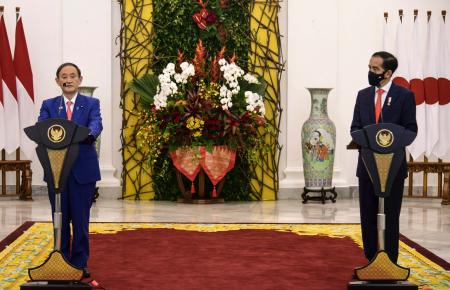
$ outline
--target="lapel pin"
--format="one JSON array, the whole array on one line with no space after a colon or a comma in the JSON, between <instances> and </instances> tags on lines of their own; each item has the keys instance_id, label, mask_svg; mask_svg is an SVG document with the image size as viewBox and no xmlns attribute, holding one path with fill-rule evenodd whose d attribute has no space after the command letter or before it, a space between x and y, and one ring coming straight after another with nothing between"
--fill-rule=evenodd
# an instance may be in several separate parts
<instances>
[{"instance_id":1,"label":"lapel pin","mask_svg":"<svg viewBox=\"0 0 450 290\"><path fill-rule=\"evenodd\" d=\"M389 97L388 96L388 101L387 105L390 106L391 102L391 99L393 98Z\"/></svg>"}]
</instances>

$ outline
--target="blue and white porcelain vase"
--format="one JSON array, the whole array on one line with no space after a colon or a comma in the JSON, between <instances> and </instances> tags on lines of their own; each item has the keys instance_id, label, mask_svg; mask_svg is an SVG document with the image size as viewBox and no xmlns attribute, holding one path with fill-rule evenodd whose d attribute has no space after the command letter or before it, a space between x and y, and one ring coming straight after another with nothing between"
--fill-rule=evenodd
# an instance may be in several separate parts
<instances>
[{"instance_id":1,"label":"blue and white porcelain vase","mask_svg":"<svg viewBox=\"0 0 450 290\"><path fill-rule=\"evenodd\" d=\"M307 88L311 95L311 107L309 119L303 125L301 135L303 162L303 167L305 183L305 188L310 189L332 188L332 181L336 135L336 131L334 123L329 119L327 111L327 103L328 95L331 90L330 88Z\"/></svg>"}]
</instances>

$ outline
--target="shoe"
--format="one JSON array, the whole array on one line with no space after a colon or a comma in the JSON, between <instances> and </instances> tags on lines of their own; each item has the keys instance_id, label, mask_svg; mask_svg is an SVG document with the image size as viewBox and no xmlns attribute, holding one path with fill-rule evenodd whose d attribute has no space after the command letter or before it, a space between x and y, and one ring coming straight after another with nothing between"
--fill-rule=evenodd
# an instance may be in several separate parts
<instances>
[{"instance_id":1,"label":"shoe","mask_svg":"<svg viewBox=\"0 0 450 290\"><path fill-rule=\"evenodd\" d=\"M90 272L89 272L88 268L83 268L83 278L90 278L91 276Z\"/></svg>"}]
</instances>

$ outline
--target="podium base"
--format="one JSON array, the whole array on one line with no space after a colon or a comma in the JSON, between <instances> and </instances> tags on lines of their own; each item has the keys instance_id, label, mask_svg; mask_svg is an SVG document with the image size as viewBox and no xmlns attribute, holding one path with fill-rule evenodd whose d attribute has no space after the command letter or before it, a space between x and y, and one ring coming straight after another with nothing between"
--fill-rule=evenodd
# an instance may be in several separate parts
<instances>
[{"instance_id":1,"label":"podium base","mask_svg":"<svg viewBox=\"0 0 450 290\"><path fill-rule=\"evenodd\" d=\"M386 289L407 290L418 290L418 286L407 281L385 282L378 282L358 281L352 281L348 283L348 290L372 289Z\"/></svg>"},{"instance_id":2,"label":"podium base","mask_svg":"<svg viewBox=\"0 0 450 290\"><path fill-rule=\"evenodd\" d=\"M81 282L63 282L57 283L59 282L38 281L35 281L33 282L29 282L21 285L20 288L22 290L48 289L57 290L72 289L76 289L91 290L92 286L88 284Z\"/></svg>"}]
</instances>

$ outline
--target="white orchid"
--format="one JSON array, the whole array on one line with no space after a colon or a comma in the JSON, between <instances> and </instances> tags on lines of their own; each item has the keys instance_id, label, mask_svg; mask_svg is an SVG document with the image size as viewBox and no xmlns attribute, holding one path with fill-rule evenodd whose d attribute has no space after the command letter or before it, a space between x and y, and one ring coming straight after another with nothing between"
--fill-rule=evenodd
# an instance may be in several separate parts
<instances>
[{"instance_id":1,"label":"white orchid","mask_svg":"<svg viewBox=\"0 0 450 290\"><path fill-rule=\"evenodd\" d=\"M261 115L264 116L265 112L265 108L264 104L263 97L256 93L254 93L250 91L247 91L244 93L247 105L246 107L247 111L252 112L257 112Z\"/></svg>"},{"instance_id":2,"label":"white orchid","mask_svg":"<svg viewBox=\"0 0 450 290\"><path fill-rule=\"evenodd\" d=\"M253 75L249 73L245 74L243 78L249 83L252 84L259 84L259 82L256 76Z\"/></svg>"},{"instance_id":3,"label":"white orchid","mask_svg":"<svg viewBox=\"0 0 450 290\"><path fill-rule=\"evenodd\" d=\"M180 64L182 71L181 73L176 73L174 63L168 63L164 69L162 74L158 75L158 79L160 84L157 88L157 92L154 98L154 103L157 110L167 107L167 98L179 92L177 84L186 84L189 77L194 76L195 74L195 69L193 65L186 62Z\"/></svg>"}]
</instances>

